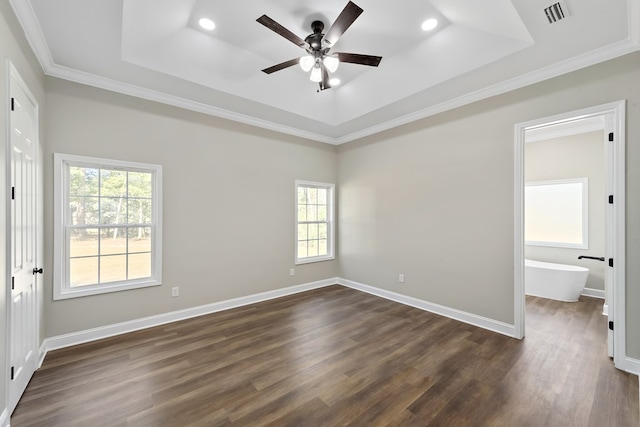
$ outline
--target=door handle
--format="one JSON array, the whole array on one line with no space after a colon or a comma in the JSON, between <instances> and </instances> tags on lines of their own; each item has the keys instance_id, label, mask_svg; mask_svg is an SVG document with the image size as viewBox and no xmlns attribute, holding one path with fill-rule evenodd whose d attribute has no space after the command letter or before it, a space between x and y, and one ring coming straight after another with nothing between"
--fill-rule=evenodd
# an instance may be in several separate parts
<instances>
[{"instance_id":1,"label":"door handle","mask_svg":"<svg viewBox=\"0 0 640 427\"><path fill-rule=\"evenodd\" d=\"M601 261L605 261L605 258L603 257L584 256L579 256L578 259L591 259Z\"/></svg>"},{"instance_id":2,"label":"door handle","mask_svg":"<svg viewBox=\"0 0 640 427\"><path fill-rule=\"evenodd\" d=\"M41 268L33 268L33 271L32 272L34 275L38 273L42 274L43 273L43 269Z\"/></svg>"}]
</instances>

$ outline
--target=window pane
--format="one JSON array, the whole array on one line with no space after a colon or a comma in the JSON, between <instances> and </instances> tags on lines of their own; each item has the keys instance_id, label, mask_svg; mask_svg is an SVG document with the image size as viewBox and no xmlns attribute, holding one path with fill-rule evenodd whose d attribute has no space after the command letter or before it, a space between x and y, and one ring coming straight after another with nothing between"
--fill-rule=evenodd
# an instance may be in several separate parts
<instances>
[{"instance_id":1,"label":"window pane","mask_svg":"<svg viewBox=\"0 0 640 427\"><path fill-rule=\"evenodd\" d=\"M318 210L316 205L308 205L307 208L307 221L317 221L317 216L318 218L317 212Z\"/></svg>"},{"instance_id":2,"label":"window pane","mask_svg":"<svg viewBox=\"0 0 640 427\"><path fill-rule=\"evenodd\" d=\"M98 182L99 170L94 168L89 168L69 166L69 196L98 196Z\"/></svg>"},{"instance_id":3,"label":"window pane","mask_svg":"<svg viewBox=\"0 0 640 427\"><path fill-rule=\"evenodd\" d=\"M309 240L308 243L308 256L310 257L319 255L318 254L318 241L316 240Z\"/></svg>"},{"instance_id":4,"label":"window pane","mask_svg":"<svg viewBox=\"0 0 640 427\"><path fill-rule=\"evenodd\" d=\"M317 204L317 194L318 190L315 188L308 188L307 191L307 203L310 204Z\"/></svg>"},{"instance_id":5,"label":"window pane","mask_svg":"<svg viewBox=\"0 0 640 427\"><path fill-rule=\"evenodd\" d=\"M128 243L128 253L139 252L151 252L151 233L150 228L139 227L135 227L128 230L128 234L129 238Z\"/></svg>"},{"instance_id":6,"label":"window pane","mask_svg":"<svg viewBox=\"0 0 640 427\"><path fill-rule=\"evenodd\" d=\"M98 224L98 197L70 197L69 202L68 216L66 217L67 224L80 225Z\"/></svg>"},{"instance_id":7,"label":"window pane","mask_svg":"<svg viewBox=\"0 0 640 427\"><path fill-rule=\"evenodd\" d=\"M587 231L583 228L583 216L586 215L587 207L583 200L585 182L570 182L574 180L568 180L546 183L531 183L525 186L525 241L538 243L550 246L559 245L571 245L579 247L586 244L587 236L582 233Z\"/></svg>"},{"instance_id":8,"label":"window pane","mask_svg":"<svg viewBox=\"0 0 640 427\"><path fill-rule=\"evenodd\" d=\"M306 204L307 195L306 194L306 190L308 190L304 187L298 187L298 204Z\"/></svg>"},{"instance_id":9,"label":"window pane","mask_svg":"<svg viewBox=\"0 0 640 427\"><path fill-rule=\"evenodd\" d=\"M308 239L317 239L318 237L318 224L308 224Z\"/></svg>"},{"instance_id":10,"label":"window pane","mask_svg":"<svg viewBox=\"0 0 640 427\"><path fill-rule=\"evenodd\" d=\"M308 232L307 234L308 225L306 224L299 224L298 227L298 241L304 241L308 239Z\"/></svg>"},{"instance_id":11,"label":"window pane","mask_svg":"<svg viewBox=\"0 0 640 427\"><path fill-rule=\"evenodd\" d=\"M69 244L69 252L71 257L98 256L98 248L97 229L77 229L71 230L71 234Z\"/></svg>"},{"instance_id":12,"label":"window pane","mask_svg":"<svg viewBox=\"0 0 640 427\"><path fill-rule=\"evenodd\" d=\"M299 241L298 244L298 256L299 258L303 258L308 256L307 245L307 241Z\"/></svg>"},{"instance_id":13,"label":"window pane","mask_svg":"<svg viewBox=\"0 0 640 427\"><path fill-rule=\"evenodd\" d=\"M326 239L322 239L318 241L318 255L322 256L324 255L328 255L328 248L327 241Z\"/></svg>"},{"instance_id":14,"label":"window pane","mask_svg":"<svg viewBox=\"0 0 640 427\"><path fill-rule=\"evenodd\" d=\"M126 255L119 255L117 256L106 256L100 257L100 283L105 283L109 282L122 281L126 280Z\"/></svg>"},{"instance_id":15,"label":"window pane","mask_svg":"<svg viewBox=\"0 0 640 427\"><path fill-rule=\"evenodd\" d=\"M327 209L326 205L321 205L317 207L318 209L318 216L317 220L320 221L327 221Z\"/></svg>"},{"instance_id":16,"label":"window pane","mask_svg":"<svg viewBox=\"0 0 640 427\"><path fill-rule=\"evenodd\" d=\"M98 257L90 257L88 258L73 258L69 260L70 268L69 274L70 276L70 286L75 287L89 285L93 285L98 283Z\"/></svg>"},{"instance_id":17,"label":"window pane","mask_svg":"<svg viewBox=\"0 0 640 427\"><path fill-rule=\"evenodd\" d=\"M147 224L152 222L152 201L149 199L139 199L135 198L133 199L129 199L128 204L128 224Z\"/></svg>"},{"instance_id":18,"label":"window pane","mask_svg":"<svg viewBox=\"0 0 640 427\"><path fill-rule=\"evenodd\" d=\"M151 275L151 253L141 253L137 254L129 255L128 275L128 279L136 279L150 277Z\"/></svg>"},{"instance_id":19,"label":"window pane","mask_svg":"<svg viewBox=\"0 0 640 427\"><path fill-rule=\"evenodd\" d=\"M152 198L152 174L143 172L128 172L128 197Z\"/></svg>"},{"instance_id":20,"label":"window pane","mask_svg":"<svg viewBox=\"0 0 640 427\"><path fill-rule=\"evenodd\" d=\"M305 205L299 205L298 208L298 222L303 222L307 221L307 210Z\"/></svg>"},{"instance_id":21,"label":"window pane","mask_svg":"<svg viewBox=\"0 0 640 427\"><path fill-rule=\"evenodd\" d=\"M120 197L127 196L127 173L123 171L105 169L101 169L100 172L101 179L100 186L100 195L104 197Z\"/></svg>"},{"instance_id":22,"label":"window pane","mask_svg":"<svg viewBox=\"0 0 640 427\"><path fill-rule=\"evenodd\" d=\"M327 239L327 228L328 230L327 224L319 224L319 226L318 237L322 239Z\"/></svg>"},{"instance_id":23,"label":"window pane","mask_svg":"<svg viewBox=\"0 0 640 427\"><path fill-rule=\"evenodd\" d=\"M100 224L126 224L127 217L126 216L126 210L127 206L125 198L103 198L100 199L101 206L100 213Z\"/></svg>"},{"instance_id":24,"label":"window pane","mask_svg":"<svg viewBox=\"0 0 640 427\"><path fill-rule=\"evenodd\" d=\"M126 230L122 228L111 228L102 230L100 241L100 255L117 254L125 254L127 251L127 240L125 234Z\"/></svg>"},{"instance_id":25,"label":"window pane","mask_svg":"<svg viewBox=\"0 0 640 427\"><path fill-rule=\"evenodd\" d=\"M322 205L326 205L327 203L327 190L325 189L317 189L317 204Z\"/></svg>"}]
</instances>

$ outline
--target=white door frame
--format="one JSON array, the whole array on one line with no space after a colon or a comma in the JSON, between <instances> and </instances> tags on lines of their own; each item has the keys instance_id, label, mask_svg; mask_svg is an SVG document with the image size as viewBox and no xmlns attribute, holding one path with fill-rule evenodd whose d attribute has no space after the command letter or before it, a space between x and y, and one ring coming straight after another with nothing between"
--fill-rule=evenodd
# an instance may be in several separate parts
<instances>
[{"instance_id":1,"label":"white door frame","mask_svg":"<svg viewBox=\"0 0 640 427\"><path fill-rule=\"evenodd\" d=\"M613 132L612 159L613 164L608 166L613 174L613 191L614 199L612 220L614 243L608 256L614 259L612 279L613 312L614 326L613 336L614 340L614 364L617 369L628 370L626 364L625 291L626 287L625 274L625 176L625 100L610 103L521 123L515 124L514 169L514 336L520 340L525 337L524 251L524 155L525 131L547 126L589 117L609 115L613 117L612 129L605 128L605 132Z\"/></svg>"}]
</instances>

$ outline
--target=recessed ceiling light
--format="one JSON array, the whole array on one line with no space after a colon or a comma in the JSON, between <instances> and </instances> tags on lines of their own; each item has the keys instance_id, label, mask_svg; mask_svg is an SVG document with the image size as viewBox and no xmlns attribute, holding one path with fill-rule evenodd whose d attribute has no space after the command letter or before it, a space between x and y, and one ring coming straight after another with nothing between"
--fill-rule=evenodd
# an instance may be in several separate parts
<instances>
[{"instance_id":1,"label":"recessed ceiling light","mask_svg":"<svg viewBox=\"0 0 640 427\"><path fill-rule=\"evenodd\" d=\"M421 25L422 30L426 31L430 31L436 28L438 24L438 20L434 18L430 18L423 22L422 27Z\"/></svg>"},{"instance_id":2,"label":"recessed ceiling light","mask_svg":"<svg viewBox=\"0 0 640 427\"><path fill-rule=\"evenodd\" d=\"M198 22L201 27L206 30L212 30L215 28L215 24L211 19L205 18L201 18Z\"/></svg>"},{"instance_id":3,"label":"recessed ceiling light","mask_svg":"<svg viewBox=\"0 0 640 427\"><path fill-rule=\"evenodd\" d=\"M331 86L338 86L340 83L341 82L340 79L336 78L332 78L329 83L330 83Z\"/></svg>"}]
</instances>

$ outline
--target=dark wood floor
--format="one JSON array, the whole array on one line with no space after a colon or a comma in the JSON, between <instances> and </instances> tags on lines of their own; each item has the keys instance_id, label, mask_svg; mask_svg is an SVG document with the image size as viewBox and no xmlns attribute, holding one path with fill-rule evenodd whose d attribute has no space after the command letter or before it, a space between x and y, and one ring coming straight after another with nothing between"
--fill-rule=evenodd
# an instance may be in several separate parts
<instances>
[{"instance_id":1,"label":"dark wood floor","mask_svg":"<svg viewBox=\"0 0 640 427\"><path fill-rule=\"evenodd\" d=\"M527 338L520 341L347 288L334 286L52 352L30 383L11 420L11 426L254 426L263 425L286 426L615 426L638 426L638 377L615 370L606 353L606 327L601 300L583 297L579 303L564 303L527 296Z\"/></svg>"}]
</instances>

